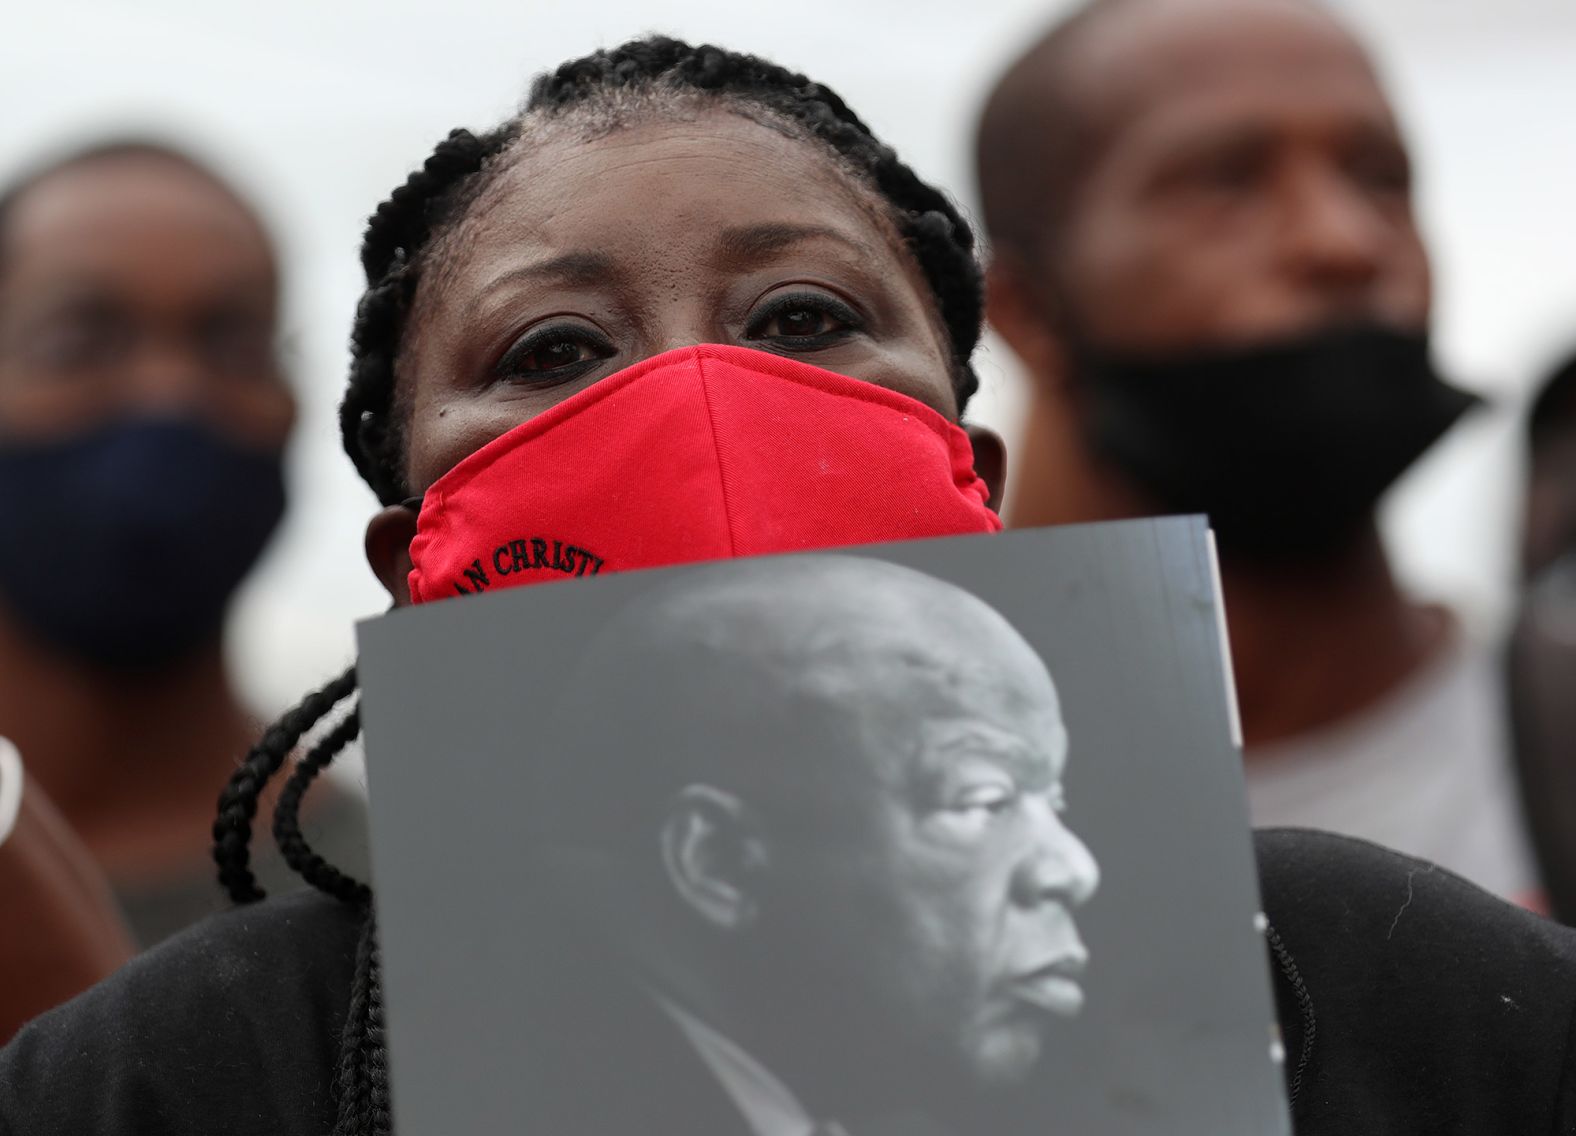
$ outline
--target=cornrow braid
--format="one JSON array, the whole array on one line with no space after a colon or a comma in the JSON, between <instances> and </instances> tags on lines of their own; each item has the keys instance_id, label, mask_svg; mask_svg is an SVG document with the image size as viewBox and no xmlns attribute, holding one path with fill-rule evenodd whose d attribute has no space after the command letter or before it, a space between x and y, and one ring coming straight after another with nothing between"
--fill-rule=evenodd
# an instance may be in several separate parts
<instances>
[{"instance_id":1,"label":"cornrow braid","mask_svg":"<svg viewBox=\"0 0 1576 1136\"><path fill-rule=\"evenodd\" d=\"M758 57L651 36L565 63L533 81L523 111L490 132L453 131L375 212L367 227L360 259L368 281L352 326L349 382L339 415L344 449L383 505L400 504L410 496L404 470L404 425L397 419L396 370L420 279L442 237L457 224L536 123L576 116L612 124L657 100L707 98L820 145L842 170L875 194L927 282L951 348L955 391L960 412L979 386L970 362L983 326L983 281L970 225L946 194L922 180L830 88ZM274 834L288 865L315 887L365 911L350 1001L334 1083L337 1113L333 1136L387 1136L391 1129L379 954L370 888L326 863L305 841L298 826L301 802L312 781L359 732L359 712L354 708L317 743L291 776L275 810ZM263 898L249 867L251 825L262 789L305 735L356 691L354 667L285 714L250 753L220 797L214 851L221 882L236 903Z\"/></svg>"},{"instance_id":2,"label":"cornrow braid","mask_svg":"<svg viewBox=\"0 0 1576 1136\"><path fill-rule=\"evenodd\" d=\"M487 160L502 150L513 135L512 123L481 137L459 128L437 145L432 155L372 215L365 234L360 258L369 284L359 304L352 332L352 362L347 392L339 412L344 445L357 470L385 505L405 498L401 465L402 438L393 421L395 366L417 280L416 260L439 226L449 219L456 190L481 171Z\"/></svg>"},{"instance_id":3,"label":"cornrow braid","mask_svg":"<svg viewBox=\"0 0 1576 1136\"><path fill-rule=\"evenodd\" d=\"M376 919L368 906L359 939L353 979L351 1001L341 1039L339 1061L332 1083L336 1106L336 1120L331 1136L390 1136L392 1128L381 980L380 953L376 936Z\"/></svg>"}]
</instances>

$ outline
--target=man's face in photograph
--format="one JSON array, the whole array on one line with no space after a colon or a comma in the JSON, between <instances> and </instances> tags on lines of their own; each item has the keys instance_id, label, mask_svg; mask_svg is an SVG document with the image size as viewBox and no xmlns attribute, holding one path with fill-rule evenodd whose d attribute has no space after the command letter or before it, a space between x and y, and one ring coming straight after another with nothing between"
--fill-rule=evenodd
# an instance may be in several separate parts
<instances>
[{"instance_id":1,"label":"man's face in photograph","mask_svg":"<svg viewBox=\"0 0 1576 1136\"><path fill-rule=\"evenodd\" d=\"M1017 1082L1033 1068L1055 1020L1076 1015L1084 1000L1079 981L1087 956L1072 914L1098 887L1098 869L1086 846L1062 823L1067 737L1052 679L1030 647L999 619L948 621L951 634L907 643L857 679L851 714L857 751L826 772L842 799L776 851L772 871L784 891L768 900L766 932L792 944L808 997L826 1001L828 1025L842 1047L855 1040L911 1074L983 1085Z\"/></svg>"}]
</instances>

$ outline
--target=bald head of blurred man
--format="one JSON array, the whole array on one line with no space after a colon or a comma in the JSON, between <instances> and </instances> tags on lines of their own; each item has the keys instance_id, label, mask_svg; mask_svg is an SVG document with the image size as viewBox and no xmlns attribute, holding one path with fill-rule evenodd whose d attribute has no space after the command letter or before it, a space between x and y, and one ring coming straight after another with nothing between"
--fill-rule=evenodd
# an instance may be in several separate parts
<instances>
[{"instance_id":1,"label":"bald head of blurred man","mask_svg":"<svg viewBox=\"0 0 1576 1136\"><path fill-rule=\"evenodd\" d=\"M564 727L551 756L532 755L537 778L526 838L650 986L772 1068L820 1114L848 1120L940 1093L1016 1083L1032 1070L1056 1021L1079 1011L1085 951L1072 916L1098 886L1096 862L1061 819L1068 737L1054 685L1038 655L996 611L953 585L882 561L832 556L744 562L694 570L639 597L601 632L567 686Z\"/></svg>"}]
</instances>

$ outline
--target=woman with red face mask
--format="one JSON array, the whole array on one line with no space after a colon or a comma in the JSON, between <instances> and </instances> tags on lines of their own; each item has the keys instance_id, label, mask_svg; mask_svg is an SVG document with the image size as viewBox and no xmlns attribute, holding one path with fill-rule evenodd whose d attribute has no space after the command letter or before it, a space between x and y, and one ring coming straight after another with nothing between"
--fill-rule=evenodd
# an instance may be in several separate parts
<instances>
[{"instance_id":1,"label":"woman with red face mask","mask_svg":"<svg viewBox=\"0 0 1576 1136\"><path fill-rule=\"evenodd\" d=\"M384 506L367 529L367 557L397 606L456 598L482 590L690 560L999 529L988 500L1002 473L999 443L956 424L976 382L969 362L981 328L981 278L968 225L943 193L921 181L827 88L755 57L653 37L571 62L537 80L522 114L483 136L457 130L374 215L362 253L369 283L358 313L342 424L347 451ZM310 780L358 731L353 670L312 695L271 729L225 790L214 835L221 879L242 908L136 961L112 981L32 1026L0 1058L0 1117L33 1132L383 1133L392 1128L372 890L323 861L303 840L295 815ZM1548 1130L1553 1108L1576 1109L1556 1070L1576 993L1576 945L1450 877L1353 841L1282 833L1259 841L1299 1131L1413 1131L1434 1131L1455 1106L1492 1120L1472 1132ZM1428 1035L1478 1029L1481 1008L1458 993L1491 985L1524 1006L1517 1075L1475 1085L1470 1102L1450 1095L1461 1063ZM332 899L261 900L247 858L259 792L311 728L327 729L289 779L273 819L288 860ZM1414 951L1440 938L1478 961L1435 966ZM1512 970L1496 968L1482 938L1511 943ZM1387 1033L1386 1009L1420 1031L1408 1041ZM1433 1012L1443 981L1458 1000Z\"/></svg>"}]
</instances>

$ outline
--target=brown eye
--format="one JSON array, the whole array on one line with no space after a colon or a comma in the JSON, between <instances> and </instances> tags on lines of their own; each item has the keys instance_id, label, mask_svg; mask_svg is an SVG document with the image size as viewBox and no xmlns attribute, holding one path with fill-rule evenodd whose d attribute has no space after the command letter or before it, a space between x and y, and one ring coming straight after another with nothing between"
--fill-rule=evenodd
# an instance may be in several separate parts
<instances>
[{"instance_id":1,"label":"brown eye","mask_svg":"<svg viewBox=\"0 0 1576 1136\"><path fill-rule=\"evenodd\" d=\"M794 307L783 311L772 319L767 326L765 334L790 337L813 336L823 334L834 326L834 322L828 314L823 311L807 307Z\"/></svg>"},{"instance_id":2,"label":"brown eye","mask_svg":"<svg viewBox=\"0 0 1576 1136\"><path fill-rule=\"evenodd\" d=\"M546 343L516 357L515 365L518 369L544 371L575 364L591 358L590 350L583 343L565 339Z\"/></svg>"},{"instance_id":3,"label":"brown eye","mask_svg":"<svg viewBox=\"0 0 1576 1136\"><path fill-rule=\"evenodd\" d=\"M862 327L863 321L857 312L848 304L831 296L819 293L797 293L773 297L752 319L748 328L749 337L768 341L785 349L813 349L839 342Z\"/></svg>"},{"instance_id":4,"label":"brown eye","mask_svg":"<svg viewBox=\"0 0 1576 1136\"><path fill-rule=\"evenodd\" d=\"M613 353L613 349L607 341L588 329L577 325L558 325L535 330L523 337L505 353L497 365L498 376L505 380L546 383L566 380L576 377Z\"/></svg>"}]
</instances>

